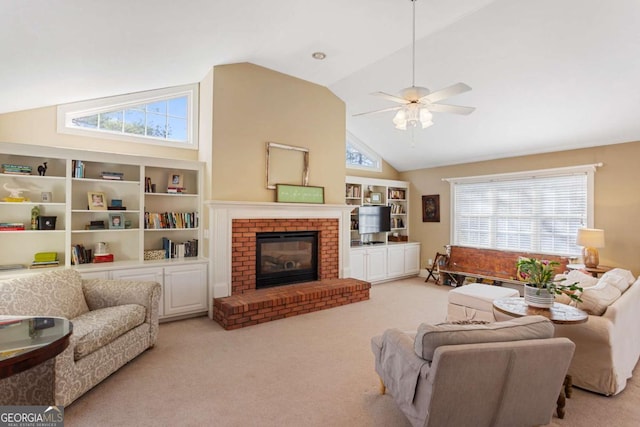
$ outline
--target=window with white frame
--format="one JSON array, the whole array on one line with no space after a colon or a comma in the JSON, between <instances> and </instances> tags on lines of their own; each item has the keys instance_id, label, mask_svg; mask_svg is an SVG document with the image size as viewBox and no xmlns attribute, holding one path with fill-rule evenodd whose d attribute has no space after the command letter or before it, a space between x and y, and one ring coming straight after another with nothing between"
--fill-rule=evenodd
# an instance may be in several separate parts
<instances>
[{"instance_id":1,"label":"window with white frame","mask_svg":"<svg viewBox=\"0 0 640 427\"><path fill-rule=\"evenodd\" d=\"M351 133L347 133L346 148L346 167L352 169L364 169L378 171L382 171L382 160L380 156L368 147L361 141Z\"/></svg>"},{"instance_id":2,"label":"window with white frame","mask_svg":"<svg viewBox=\"0 0 640 427\"><path fill-rule=\"evenodd\" d=\"M452 221L451 240L454 245L575 256L580 253L580 247L575 244L578 228L593 227L593 177L596 165L583 166L508 174L493 175L480 177L446 179L451 183L452 205Z\"/></svg>"},{"instance_id":3,"label":"window with white frame","mask_svg":"<svg viewBox=\"0 0 640 427\"><path fill-rule=\"evenodd\" d=\"M84 135L151 144L197 149L198 85L190 85L135 93L62 105L58 107L58 132Z\"/></svg>"}]
</instances>

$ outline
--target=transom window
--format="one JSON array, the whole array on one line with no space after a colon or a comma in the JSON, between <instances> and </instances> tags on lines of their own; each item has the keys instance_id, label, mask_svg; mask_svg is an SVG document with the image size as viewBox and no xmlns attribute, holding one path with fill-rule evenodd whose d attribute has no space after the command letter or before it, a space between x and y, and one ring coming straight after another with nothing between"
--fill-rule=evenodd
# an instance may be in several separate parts
<instances>
[{"instance_id":1,"label":"transom window","mask_svg":"<svg viewBox=\"0 0 640 427\"><path fill-rule=\"evenodd\" d=\"M350 133L347 133L346 150L346 164L347 168L356 169L366 169L378 171L382 171L381 157L368 147L365 144Z\"/></svg>"},{"instance_id":2,"label":"transom window","mask_svg":"<svg viewBox=\"0 0 640 427\"><path fill-rule=\"evenodd\" d=\"M58 106L58 131L64 133L85 134L112 139L123 139L137 142L191 148L197 148L197 85L184 86L112 97Z\"/></svg>"},{"instance_id":3,"label":"transom window","mask_svg":"<svg viewBox=\"0 0 640 427\"><path fill-rule=\"evenodd\" d=\"M452 241L455 245L575 256L581 252L575 242L578 228L593 227L593 175L595 165L481 177L449 179L452 190Z\"/></svg>"}]
</instances>

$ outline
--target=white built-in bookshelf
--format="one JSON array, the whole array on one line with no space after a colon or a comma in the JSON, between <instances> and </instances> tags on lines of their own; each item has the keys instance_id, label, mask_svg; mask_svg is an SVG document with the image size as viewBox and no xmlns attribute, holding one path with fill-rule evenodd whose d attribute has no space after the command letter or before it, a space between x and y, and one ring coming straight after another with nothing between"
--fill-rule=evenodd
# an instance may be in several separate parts
<instances>
[{"instance_id":1,"label":"white built-in bookshelf","mask_svg":"<svg viewBox=\"0 0 640 427\"><path fill-rule=\"evenodd\" d=\"M30 267L37 252L56 252L60 268L75 268L85 277L115 278L120 277L140 277L174 284L163 291L181 292L175 285L176 279L197 282L191 292L194 296L183 311L173 303L181 298L173 294L174 302L164 300L164 315L179 315L199 310L206 311L206 278L207 260L201 256L203 247L202 212L203 162L114 154L22 144L0 143L0 236L1 242L0 279L34 271ZM99 243L106 243L106 252L113 255L113 262L95 263L79 263L78 250L83 248L93 256ZM55 228L51 230L31 229L32 209L37 206L41 217L55 217ZM189 257L146 259L165 249L169 240L172 244L171 249L178 255L186 254L183 245L187 243ZM31 174L14 173L11 168L5 169L3 165L26 166L31 168ZM21 190L21 198L11 198L8 188ZM2 224L24 224L24 230L7 227L2 231ZM46 163L47 168L44 176L38 175L38 167ZM96 195L98 202L92 203L91 195ZM24 269L7 268L24 265Z\"/></svg>"}]
</instances>

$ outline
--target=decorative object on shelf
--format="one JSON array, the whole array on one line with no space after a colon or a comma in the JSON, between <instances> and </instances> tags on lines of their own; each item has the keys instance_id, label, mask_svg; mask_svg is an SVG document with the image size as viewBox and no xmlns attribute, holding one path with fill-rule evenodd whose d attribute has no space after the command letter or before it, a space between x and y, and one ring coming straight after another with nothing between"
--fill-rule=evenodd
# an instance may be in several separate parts
<instances>
[{"instance_id":1,"label":"decorative object on shelf","mask_svg":"<svg viewBox=\"0 0 640 427\"><path fill-rule=\"evenodd\" d=\"M53 199L52 192L41 192L41 201L47 203L49 203L53 201Z\"/></svg>"},{"instance_id":2,"label":"decorative object on shelf","mask_svg":"<svg viewBox=\"0 0 640 427\"><path fill-rule=\"evenodd\" d=\"M93 220L87 225L86 225L85 229L90 230L105 229L105 225L103 220Z\"/></svg>"},{"instance_id":3,"label":"decorative object on shelf","mask_svg":"<svg viewBox=\"0 0 640 427\"><path fill-rule=\"evenodd\" d=\"M146 260L160 260L165 259L166 252L163 248L163 250L144 250L144 254L143 259Z\"/></svg>"},{"instance_id":4,"label":"decorative object on shelf","mask_svg":"<svg viewBox=\"0 0 640 427\"><path fill-rule=\"evenodd\" d=\"M597 268L599 261L599 254L597 248L601 248L605 247L605 241L604 230L600 229L595 229L583 228L578 230L576 244L583 247L582 253L584 265L589 268Z\"/></svg>"},{"instance_id":5,"label":"decorative object on shelf","mask_svg":"<svg viewBox=\"0 0 640 427\"><path fill-rule=\"evenodd\" d=\"M41 230L55 230L57 217L55 216L38 216L37 219L38 225L38 229Z\"/></svg>"},{"instance_id":6,"label":"decorative object on shelf","mask_svg":"<svg viewBox=\"0 0 640 427\"><path fill-rule=\"evenodd\" d=\"M126 208L127 207L123 206L122 201L121 199L111 199L111 203L108 207L108 210L126 210Z\"/></svg>"},{"instance_id":7,"label":"decorative object on shelf","mask_svg":"<svg viewBox=\"0 0 640 427\"><path fill-rule=\"evenodd\" d=\"M413 16L412 83L411 87L401 90L399 97L382 92L376 92L371 94L402 105L353 115L357 116L390 111L398 111L392 120L396 129L404 130L408 127L412 129L417 127L426 128L432 125L432 112L441 112L467 115L473 112L476 108L436 103L472 89L464 83L458 83L434 92L424 87L415 86L415 47L416 43L415 32L415 4L417 0L411 0L413 7Z\"/></svg>"},{"instance_id":8,"label":"decorative object on shelf","mask_svg":"<svg viewBox=\"0 0 640 427\"><path fill-rule=\"evenodd\" d=\"M104 255L108 254L108 243L104 242L97 242L94 246L94 251L93 249L94 256L97 255Z\"/></svg>"},{"instance_id":9,"label":"decorative object on shelf","mask_svg":"<svg viewBox=\"0 0 640 427\"><path fill-rule=\"evenodd\" d=\"M276 184L276 202L307 203L324 204L324 187L291 185L285 184Z\"/></svg>"},{"instance_id":10,"label":"decorative object on shelf","mask_svg":"<svg viewBox=\"0 0 640 427\"><path fill-rule=\"evenodd\" d=\"M107 210L106 197L104 193L100 192L93 192L89 191L88 194L88 204L89 210Z\"/></svg>"},{"instance_id":11,"label":"decorative object on shelf","mask_svg":"<svg viewBox=\"0 0 640 427\"><path fill-rule=\"evenodd\" d=\"M38 228L38 218L40 214L40 209L38 205L35 205L31 210L31 230L37 230Z\"/></svg>"},{"instance_id":12,"label":"decorative object on shelf","mask_svg":"<svg viewBox=\"0 0 640 427\"><path fill-rule=\"evenodd\" d=\"M45 176L48 167L47 164L49 162L43 162L43 164L38 166L37 170L40 177L41 176Z\"/></svg>"},{"instance_id":13,"label":"decorative object on shelf","mask_svg":"<svg viewBox=\"0 0 640 427\"><path fill-rule=\"evenodd\" d=\"M266 147L266 180L268 189L276 189L276 183L300 184L298 185L307 186L309 182L309 150L306 148L285 145L273 142L267 142Z\"/></svg>"},{"instance_id":14,"label":"decorative object on shelf","mask_svg":"<svg viewBox=\"0 0 640 427\"><path fill-rule=\"evenodd\" d=\"M109 213L109 228L112 229L124 229L124 214L120 213Z\"/></svg>"},{"instance_id":15,"label":"decorative object on shelf","mask_svg":"<svg viewBox=\"0 0 640 427\"><path fill-rule=\"evenodd\" d=\"M576 283L569 285L562 285L561 283L565 278L554 280L555 268L560 265L557 261L540 260L533 258L520 257L517 263L517 276L519 280L527 281L524 287L524 295L525 301L528 305L540 308L548 308L552 307L554 303L555 295L565 294L575 301L582 302L576 291L581 292L583 289Z\"/></svg>"},{"instance_id":16,"label":"decorative object on shelf","mask_svg":"<svg viewBox=\"0 0 640 427\"><path fill-rule=\"evenodd\" d=\"M378 192L371 192L370 195L371 203L374 204L378 204L382 203L382 194Z\"/></svg>"},{"instance_id":17,"label":"decorative object on shelf","mask_svg":"<svg viewBox=\"0 0 640 427\"><path fill-rule=\"evenodd\" d=\"M422 197L422 222L440 222L440 206L439 195L427 195Z\"/></svg>"},{"instance_id":18,"label":"decorative object on shelf","mask_svg":"<svg viewBox=\"0 0 640 427\"><path fill-rule=\"evenodd\" d=\"M177 188L183 188L184 186L184 175L178 172L173 172L171 173L170 173L168 182L167 187L170 188L172 187Z\"/></svg>"},{"instance_id":19,"label":"decorative object on shelf","mask_svg":"<svg viewBox=\"0 0 640 427\"><path fill-rule=\"evenodd\" d=\"M25 188L15 187L9 187L8 183L3 184L3 188L9 192L9 196L5 197L3 200L6 202L24 202L29 200L21 195L24 192L29 192L30 190Z\"/></svg>"}]
</instances>

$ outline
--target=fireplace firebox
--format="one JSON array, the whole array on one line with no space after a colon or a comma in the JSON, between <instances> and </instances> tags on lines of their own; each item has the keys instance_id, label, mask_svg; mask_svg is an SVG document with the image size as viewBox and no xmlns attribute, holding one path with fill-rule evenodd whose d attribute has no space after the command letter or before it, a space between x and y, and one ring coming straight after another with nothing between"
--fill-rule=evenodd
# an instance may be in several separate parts
<instances>
[{"instance_id":1,"label":"fireplace firebox","mask_svg":"<svg viewBox=\"0 0 640 427\"><path fill-rule=\"evenodd\" d=\"M305 282L318 280L318 231L295 231L293 232L265 232L256 234L256 289L295 283Z\"/></svg>"}]
</instances>

